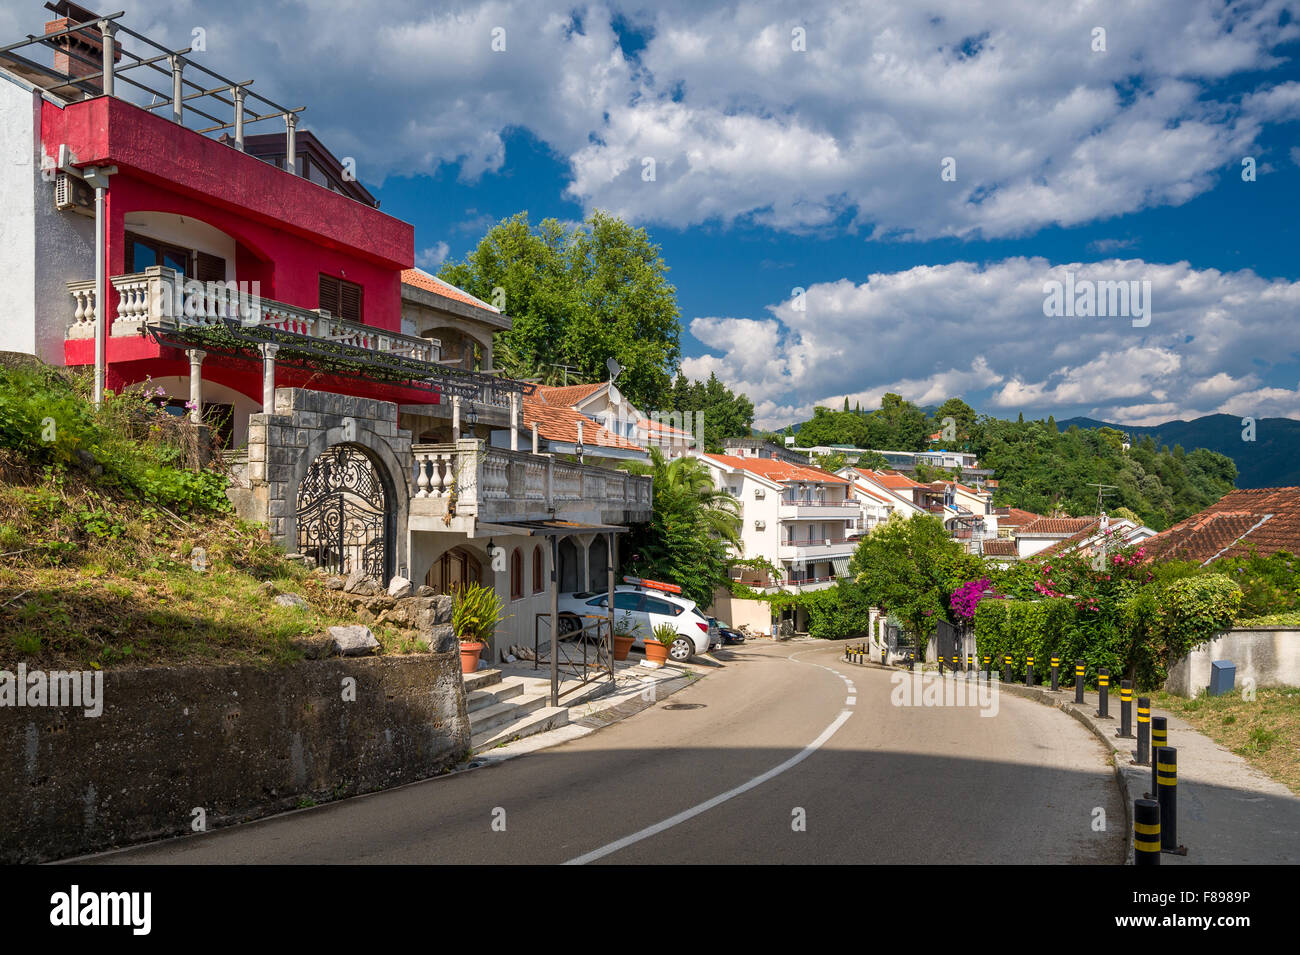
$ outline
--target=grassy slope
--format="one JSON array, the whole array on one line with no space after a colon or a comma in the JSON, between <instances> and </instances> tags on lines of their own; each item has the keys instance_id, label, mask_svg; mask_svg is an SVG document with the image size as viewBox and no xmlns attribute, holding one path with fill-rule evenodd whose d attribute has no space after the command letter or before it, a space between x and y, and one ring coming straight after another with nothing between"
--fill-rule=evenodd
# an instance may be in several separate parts
<instances>
[{"instance_id":1,"label":"grassy slope","mask_svg":"<svg viewBox=\"0 0 1300 955\"><path fill-rule=\"evenodd\" d=\"M195 430L131 397L113 399L99 412L84 401L84 383L40 368L0 366L0 668L11 669L19 661L44 668L197 663L284 663L303 656L302 638L320 635L327 626L359 622L342 594L325 588L321 577L284 558L263 529L231 515L220 476L183 466ZM414 652L421 649L412 632L371 624L385 652ZM279 592L299 593L308 603L308 608L276 607L272 598ZM77 451L91 451L99 465L78 462ZM43 424L54 421L54 440L43 439Z\"/></svg>"}]
</instances>

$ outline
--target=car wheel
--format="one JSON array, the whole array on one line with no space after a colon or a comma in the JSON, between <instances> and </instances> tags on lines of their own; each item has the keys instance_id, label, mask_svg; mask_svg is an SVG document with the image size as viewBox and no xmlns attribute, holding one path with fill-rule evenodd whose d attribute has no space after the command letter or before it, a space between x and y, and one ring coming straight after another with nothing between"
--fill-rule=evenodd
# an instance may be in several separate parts
<instances>
[{"instance_id":1,"label":"car wheel","mask_svg":"<svg viewBox=\"0 0 1300 955\"><path fill-rule=\"evenodd\" d=\"M558 618L558 630L561 635L576 632L582 628L581 622L576 616L570 615L560 615Z\"/></svg>"},{"instance_id":2,"label":"car wheel","mask_svg":"<svg viewBox=\"0 0 1300 955\"><path fill-rule=\"evenodd\" d=\"M685 637L679 637L670 645L669 655L672 660L679 662L685 662L689 660L694 653L695 648L692 639Z\"/></svg>"}]
</instances>

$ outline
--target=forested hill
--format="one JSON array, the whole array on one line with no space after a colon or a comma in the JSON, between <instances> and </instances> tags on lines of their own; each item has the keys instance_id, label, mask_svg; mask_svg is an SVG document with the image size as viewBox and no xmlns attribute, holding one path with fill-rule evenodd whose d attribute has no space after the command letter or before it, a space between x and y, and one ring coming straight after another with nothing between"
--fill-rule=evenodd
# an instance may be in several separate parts
<instances>
[{"instance_id":1,"label":"forested hill","mask_svg":"<svg viewBox=\"0 0 1300 955\"><path fill-rule=\"evenodd\" d=\"M1232 415L1214 414L1187 421L1178 420L1147 427L1110 424L1086 418L1073 418L1056 423L1062 430L1076 424L1080 428L1111 427L1137 437L1150 434L1158 446L1204 448L1229 456L1237 467L1237 486L1245 488L1288 486L1300 486L1300 421L1286 418L1260 418L1255 421L1254 441L1243 440L1243 419Z\"/></svg>"},{"instance_id":2,"label":"forested hill","mask_svg":"<svg viewBox=\"0 0 1300 955\"><path fill-rule=\"evenodd\" d=\"M1094 429L1070 427L1060 432L1054 420L1015 422L983 417L971 428L970 447L978 456L982 467L993 469L1000 484L994 501L1045 514L1058 507L1072 515L1096 514L1098 489L1091 484L1115 485L1104 500L1107 511L1127 507L1154 529L1161 530L1205 508L1233 488L1237 470L1231 458L1208 449L1161 448L1150 435L1143 435L1125 452L1121 431L1105 426Z\"/></svg>"}]
</instances>

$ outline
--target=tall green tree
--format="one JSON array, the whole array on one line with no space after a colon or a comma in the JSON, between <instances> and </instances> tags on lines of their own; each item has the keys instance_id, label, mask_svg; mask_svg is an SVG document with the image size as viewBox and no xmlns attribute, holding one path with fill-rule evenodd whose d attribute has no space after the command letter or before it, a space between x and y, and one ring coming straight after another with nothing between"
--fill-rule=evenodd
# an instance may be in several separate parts
<instances>
[{"instance_id":1,"label":"tall green tree","mask_svg":"<svg viewBox=\"0 0 1300 955\"><path fill-rule=\"evenodd\" d=\"M496 334L499 363L512 376L555 380L557 372L571 383L600 381L607 377L606 360L612 356L624 369L617 385L636 406L666 409L673 372L680 358L680 313L660 250L644 230L597 210L581 225L570 227L553 218L532 227L525 211L494 225L463 261L445 263L438 276L489 302L500 301L513 321L512 329Z\"/></svg>"},{"instance_id":2,"label":"tall green tree","mask_svg":"<svg viewBox=\"0 0 1300 955\"><path fill-rule=\"evenodd\" d=\"M732 392L712 372L706 382L688 382L685 376L679 375L671 388L671 410L692 415L692 430L702 434L704 450L721 452L725 438L750 436L752 430L754 414L753 404L745 395Z\"/></svg>"}]
</instances>

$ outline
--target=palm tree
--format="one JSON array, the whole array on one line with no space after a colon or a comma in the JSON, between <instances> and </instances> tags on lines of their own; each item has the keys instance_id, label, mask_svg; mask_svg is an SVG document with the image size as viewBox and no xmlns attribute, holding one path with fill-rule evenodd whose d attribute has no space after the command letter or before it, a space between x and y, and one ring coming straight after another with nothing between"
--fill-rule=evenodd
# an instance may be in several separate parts
<instances>
[{"instance_id":1,"label":"palm tree","mask_svg":"<svg viewBox=\"0 0 1300 955\"><path fill-rule=\"evenodd\" d=\"M676 511L695 515L701 524L711 535L732 545L738 553L741 549L740 533L742 526L739 501L715 486L709 468L698 458L684 456L667 461L658 447L650 447L651 461L649 465L636 463L627 465L629 472L653 475L656 509L663 509L660 504L672 501ZM660 502L660 493L665 496Z\"/></svg>"}]
</instances>

